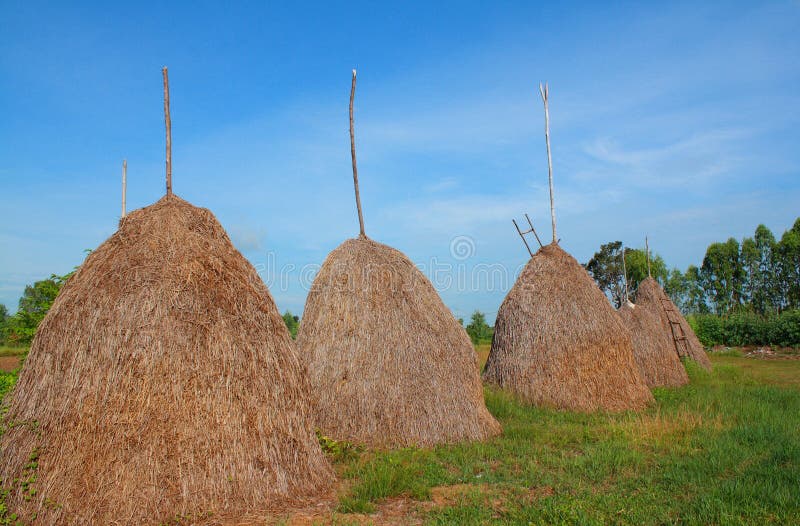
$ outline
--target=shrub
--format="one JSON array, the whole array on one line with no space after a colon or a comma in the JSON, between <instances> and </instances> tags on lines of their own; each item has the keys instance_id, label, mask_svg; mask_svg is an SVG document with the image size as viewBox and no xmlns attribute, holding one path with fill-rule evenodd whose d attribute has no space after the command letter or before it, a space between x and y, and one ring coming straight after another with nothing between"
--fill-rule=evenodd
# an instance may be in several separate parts
<instances>
[{"instance_id":1,"label":"shrub","mask_svg":"<svg viewBox=\"0 0 800 526\"><path fill-rule=\"evenodd\" d=\"M762 345L767 343L767 336L769 320L756 314L749 312L742 312L730 315L723 321L724 329L724 341L726 345L734 346L753 345Z\"/></svg>"},{"instance_id":2,"label":"shrub","mask_svg":"<svg viewBox=\"0 0 800 526\"><path fill-rule=\"evenodd\" d=\"M771 343L782 346L800 346L800 309L796 309L783 312L772 320L768 330L768 338Z\"/></svg>"},{"instance_id":3,"label":"shrub","mask_svg":"<svg viewBox=\"0 0 800 526\"><path fill-rule=\"evenodd\" d=\"M787 310L779 315L764 316L751 312L744 311L725 316L720 316L708 314L694 315L688 318L689 322L702 344L706 346L720 345L733 346L759 345L800 346L800 310Z\"/></svg>"},{"instance_id":4,"label":"shrub","mask_svg":"<svg viewBox=\"0 0 800 526\"><path fill-rule=\"evenodd\" d=\"M690 316L688 320L695 333L702 344L707 347L722 344L724 339L724 334L723 319L718 316L707 314L697 314L699 315Z\"/></svg>"}]
</instances>

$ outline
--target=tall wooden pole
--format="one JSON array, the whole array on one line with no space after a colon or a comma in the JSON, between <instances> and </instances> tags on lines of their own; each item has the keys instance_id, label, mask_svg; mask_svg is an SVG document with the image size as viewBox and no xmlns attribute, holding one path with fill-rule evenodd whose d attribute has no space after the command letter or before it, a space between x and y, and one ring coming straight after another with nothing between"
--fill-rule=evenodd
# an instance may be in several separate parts
<instances>
[{"instance_id":1,"label":"tall wooden pole","mask_svg":"<svg viewBox=\"0 0 800 526\"><path fill-rule=\"evenodd\" d=\"M127 168L127 163L126 159L123 159L122 178L122 185L121 208L121 218L125 218L126 214L126 190Z\"/></svg>"},{"instance_id":2,"label":"tall wooden pole","mask_svg":"<svg viewBox=\"0 0 800 526\"><path fill-rule=\"evenodd\" d=\"M351 153L355 195L357 207L360 230L360 237L366 237L359 190L356 156L354 133L354 98L356 86L356 70L352 69L352 78L349 109L350 127L350 131Z\"/></svg>"},{"instance_id":3,"label":"tall wooden pole","mask_svg":"<svg viewBox=\"0 0 800 526\"><path fill-rule=\"evenodd\" d=\"M629 298L628 283L626 267L625 256L625 248L623 244L622 249L622 256L623 268L625 287L625 296L626 302L629 302Z\"/></svg>"},{"instance_id":4,"label":"tall wooden pole","mask_svg":"<svg viewBox=\"0 0 800 526\"><path fill-rule=\"evenodd\" d=\"M545 132L547 152L550 201L551 218L552 228L553 244L557 243L556 220L554 205L553 177L552 174L552 164L549 129L549 110L548 105L549 91L546 82L543 86L540 82L539 89L543 101L545 116Z\"/></svg>"},{"instance_id":5,"label":"tall wooden pole","mask_svg":"<svg viewBox=\"0 0 800 526\"><path fill-rule=\"evenodd\" d=\"M171 123L169 101L169 97L168 74L167 67L163 67L162 72L163 76L164 96L164 108L166 132L166 194L170 197L172 194L172 184L171 153Z\"/></svg>"},{"instance_id":6,"label":"tall wooden pole","mask_svg":"<svg viewBox=\"0 0 800 526\"><path fill-rule=\"evenodd\" d=\"M646 257L648 273L648 277L652 277L651 274L650 258L649 253L649 248L648 239L646 235Z\"/></svg>"}]
</instances>

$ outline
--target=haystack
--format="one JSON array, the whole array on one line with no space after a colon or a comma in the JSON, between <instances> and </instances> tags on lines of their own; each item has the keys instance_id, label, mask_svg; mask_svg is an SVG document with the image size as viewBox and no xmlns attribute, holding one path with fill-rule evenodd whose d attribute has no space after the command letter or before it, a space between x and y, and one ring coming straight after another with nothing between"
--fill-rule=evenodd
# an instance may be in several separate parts
<instances>
[{"instance_id":1,"label":"haystack","mask_svg":"<svg viewBox=\"0 0 800 526\"><path fill-rule=\"evenodd\" d=\"M499 308L493 341L483 377L488 382L515 393L522 400L529 403L579 411L641 409L653 399L634 361L630 334L596 284L581 265L555 243L542 247L530 260Z\"/></svg>"},{"instance_id":2,"label":"haystack","mask_svg":"<svg viewBox=\"0 0 800 526\"><path fill-rule=\"evenodd\" d=\"M359 191L353 118L356 73L353 69L350 99L350 134L354 189L360 229L360 237L347 240L328 255L312 285L299 329L297 342L301 357L307 361L316 405L316 421L323 433L333 438L377 447L424 446L470 440L481 440L499 433L501 428L485 407L475 351L465 331L442 301L430 282L410 260L397 250L366 237Z\"/></svg>"},{"instance_id":3,"label":"haystack","mask_svg":"<svg viewBox=\"0 0 800 526\"><path fill-rule=\"evenodd\" d=\"M689 324L661 287L651 276L640 282L636 296L637 306L649 309L658 316L663 331L672 341L672 330L670 324L670 318L678 323L681 331L676 330L678 335L686 335L685 347L682 342L678 342L678 351L682 354L687 353L689 358L693 359L706 370L711 370L711 363L702 345ZM672 347L674 351L676 347L673 339Z\"/></svg>"},{"instance_id":4,"label":"haystack","mask_svg":"<svg viewBox=\"0 0 800 526\"><path fill-rule=\"evenodd\" d=\"M634 359L648 387L665 386L679 386L688 383L688 377L684 368L678 357L673 340L669 334L664 331L660 318L650 309L630 303L626 303L617 312L624 323L631 333Z\"/></svg>"},{"instance_id":5,"label":"haystack","mask_svg":"<svg viewBox=\"0 0 800 526\"><path fill-rule=\"evenodd\" d=\"M167 195L158 202L124 217L117 232L96 249L65 285L39 328L7 410L0 468L3 487L12 489L6 502L26 523L47 524L160 524L180 515L194 523L208 513L271 507L285 501L327 494L334 477L314 434L308 378L273 299L253 267L240 255L211 211L195 207L172 194L169 110L166 67L164 77L167 142Z\"/></svg>"},{"instance_id":6,"label":"haystack","mask_svg":"<svg viewBox=\"0 0 800 526\"><path fill-rule=\"evenodd\" d=\"M22 488L10 495L10 504L26 518L38 513L37 524L151 524L178 514L192 515L229 509L261 508L285 500L325 493L332 480L332 472L321 451L313 429L308 379L271 295L254 269L234 247L212 213L169 195L153 205L126 216L117 232L93 252L65 286L39 328L11 401L7 421L12 424L2 438L1 474L4 487L35 474L35 495ZM38 452L38 468L26 467L33 452Z\"/></svg>"},{"instance_id":7,"label":"haystack","mask_svg":"<svg viewBox=\"0 0 800 526\"><path fill-rule=\"evenodd\" d=\"M531 258L504 300L498 312L492 344L483 375L484 380L513 392L524 401L559 408L586 411L601 409L612 411L642 408L653 399L633 360L631 336L603 294L583 267L558 245L549 125L549 90L547 84L540 84L539 89L544 106L552 237L552 243L542 247ZM526 233L532 232L538 237L530 220L531 231L524 232L517 230L524 242ZM530 248L526 240L525 244L530 254Z\"/></svg>"},{"instance_id":8,"label":"haystack","mask_svg":"<svg viewBox=\"0 0 800 526\"><path fill-rule=\"evenodd\" d=\"M364 237L346 241L327 256L309 293L297 340L301 356L307 359L316 405L316 421L322 432L334 438L378 447L423 446L469 440L480 440L500 433L500 427L485 407L475 351L467 334L442 301L429 281L407 257L393 248Z\"/></svg>"}]
</instances>

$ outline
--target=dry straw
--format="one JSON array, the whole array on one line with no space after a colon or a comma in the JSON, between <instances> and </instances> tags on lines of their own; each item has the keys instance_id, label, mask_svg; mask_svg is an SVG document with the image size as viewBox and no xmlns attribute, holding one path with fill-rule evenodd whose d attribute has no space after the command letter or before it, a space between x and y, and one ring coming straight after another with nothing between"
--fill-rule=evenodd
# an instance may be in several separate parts
<instances>
[{"instance_id":1,"label":"dry straw","mask_svg":"<svg viewBox=\"0 0 800 526\"><path fill-rule=\"evenodd\" d=\"M670 334L665 331L658 314L647 308L627 302L618 311L620 317L631 333L632 338L634 359L645 381L649 387L663 386L679 386L688 383L688 377L676 351L675 345Z\"/></svg>"},{"instance_id":2,"label":"dry straw","mask_svg":"<svg viewBox=\"0 0 800 526\"><path fill-rule=\"evenodd\" d=\"M65 286L39 328L9 405L0 467L4 487L15 486L7 501L28 522L36 514L35 524L156 524L176 515L263 508L328 492L333 473L322 453L313 430L308 378L270 294L252 266L236 250L213 214L170 194L153 205L125 216L118 231L92 253ZM18 481L34 474L35 482L27 488ZM38 451L38 467L30 468L29 457Z\"/></svg>"},{"instance_id":3,"label":"dry straw","mask_svg":"<svg viewBox=\"0 0 800 526\"><path fill-rule=\"evenodd\" d=\"M500 433L500 427L485 407L475 351L467 334L442 301L429 281L407 257L397 250L364 237L345 241L326 258L310 290L298 336L300 354L307 359L316 405L317 422L323 433L334 438L378 447L423 446L467 440L480 440Z\"/></svg>"},{"instance_id":4,"label":"dry straw","mask_svg":"<svg viewBox=\"0 0 800 526\"><path fill-rule=\"evenodd\" d=\"M571 410L590 411L599 409L613 411L643 408L653 399L634 362L630 334L593 280L579 263L556 244L550 244L540 249L530 260L500 307L496 321L494 339L483 376L486 381L511 391L525 402Z\"/></svg>"},{"instance_id":5,"label":"dry straw","mask_svg":"<svg viewBox=\"0 0 800 526\"><path fill-rule=\"evenodd\" d=\"M665 309L671 309L671 316L679 322L681 328L687 339L688 356L707 370L711 370L711 363L702 345L686 320L656 281L649 277L639 284L636 297L637 306L648 309L659 317L664 332L672 339L672 334L670 326L670 320ZM675 349L675 343L672 348Z\"/></svg>"}]
</instances>

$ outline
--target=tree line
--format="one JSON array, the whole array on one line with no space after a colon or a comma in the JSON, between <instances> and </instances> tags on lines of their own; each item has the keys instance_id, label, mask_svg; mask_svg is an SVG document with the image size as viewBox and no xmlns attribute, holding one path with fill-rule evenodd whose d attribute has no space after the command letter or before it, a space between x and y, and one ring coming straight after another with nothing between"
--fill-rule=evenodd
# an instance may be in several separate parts
<instances>
[{"instance_id":1,"label":"tree line","mask_svg":"<svg viewBox=\"0 0 800 526\"><path fill-rule=\"evenodd\" d=\"M739 241L734 238L709 245L700 266L690 265L684 273L677 268L670 269L660 254L648 254L641 248L623 247L621 240L604 244L584 266L616 308L620 307L628 296L633 300L639 284L650 275L662 285L665 291L684 314L696 315L689 320L710 327L705 344L739 342L752 338L754 344L776 338L781 341L792 340L792 345L800 344L800 328L795 327L800 316L792 312L800 309L800 218L778 239L765 225L759 225L752 236ZM10 315L6 307L0 303L0 345L25 345L31 342L38 326L52 304L65 281L73 274L74 270L65 276L55 275L27 286L19 302L17 314ZM474 343L491 342L493 331L482 312L475 311L465 329ZM295 338L300 319L287 310L282 316L291 334ZM747 318L748 314L775 319L765 325L754 318ZM709 315L724 316L728 321L710 320ZM725 328L736 320L738 325Z\"/></svg>"},{"instance_id":2,"label":"tree line","mask_svg":"<svg viewBox=\"0 0 800 526\"><path fill-rule=\"evenodd\" d=\"M700 266L690 265L683 273L677 268L669 269L659 254L650 255L650 272L684 314L710 314L724 315L745 311L763 315L772 315L800 307L800 217L790 229L784 232L780 240L763 224L757 227L752 237L746 237L740 242L733 238L709 245ZM622 242L614 241L603 245L584 266L617 308L624 302L626 283L629 293L634 293L638 285L648 275L645 250L624 247L627 276L627 283L622 268Z\"/></svg>"},{"instance_id":3,"label":"tree line","mask_svg":"<svg viewBox=\"0 0 800 526\"><path fill-rule=\"evenodd\" d=\"M38 326L49 310L64 283L74 272L62 276L54 274L47 278L26 286L23 294L19 301L18 310L15 315L10 315L5 305L0 304L0 344L13 346L30 344Z\"/></svg>"},{"instance_id":4,"label":"tree line","mask_svg":"<svg viewBox=\"0 0 800 526\"><path fill-rule=\"evenodd\" d=\"M466 325L465 329L473 343L490 343L493 335L493 327L488 324L484 313L477 310L471 315L470 322ZM292 339L296 338L300 322L300 317L293 314L290 310L286 310L282 316L283 320L290 332ZM459 318L458 321L463 327L464 323L464 318Z\"/></svg>"},{"instance_id":5,"label":"tree line","mask_svg":"<svg viewBox=\"0 0 800 526\"><path fill-rule=\"evenodd\" d=\"M712 243L707 249L701 267L691 266L682 274L673 271L665 285L670 295L675 297L679 306L687 312L702 313L726 314L744 309L760 314L777 314L787 310L800 308L800 217L790 229L785 231L779 241L765 225L759 225L752 237L744 238L741 243L732 237L724 242Z\"/></svg>"}]
</instances>

